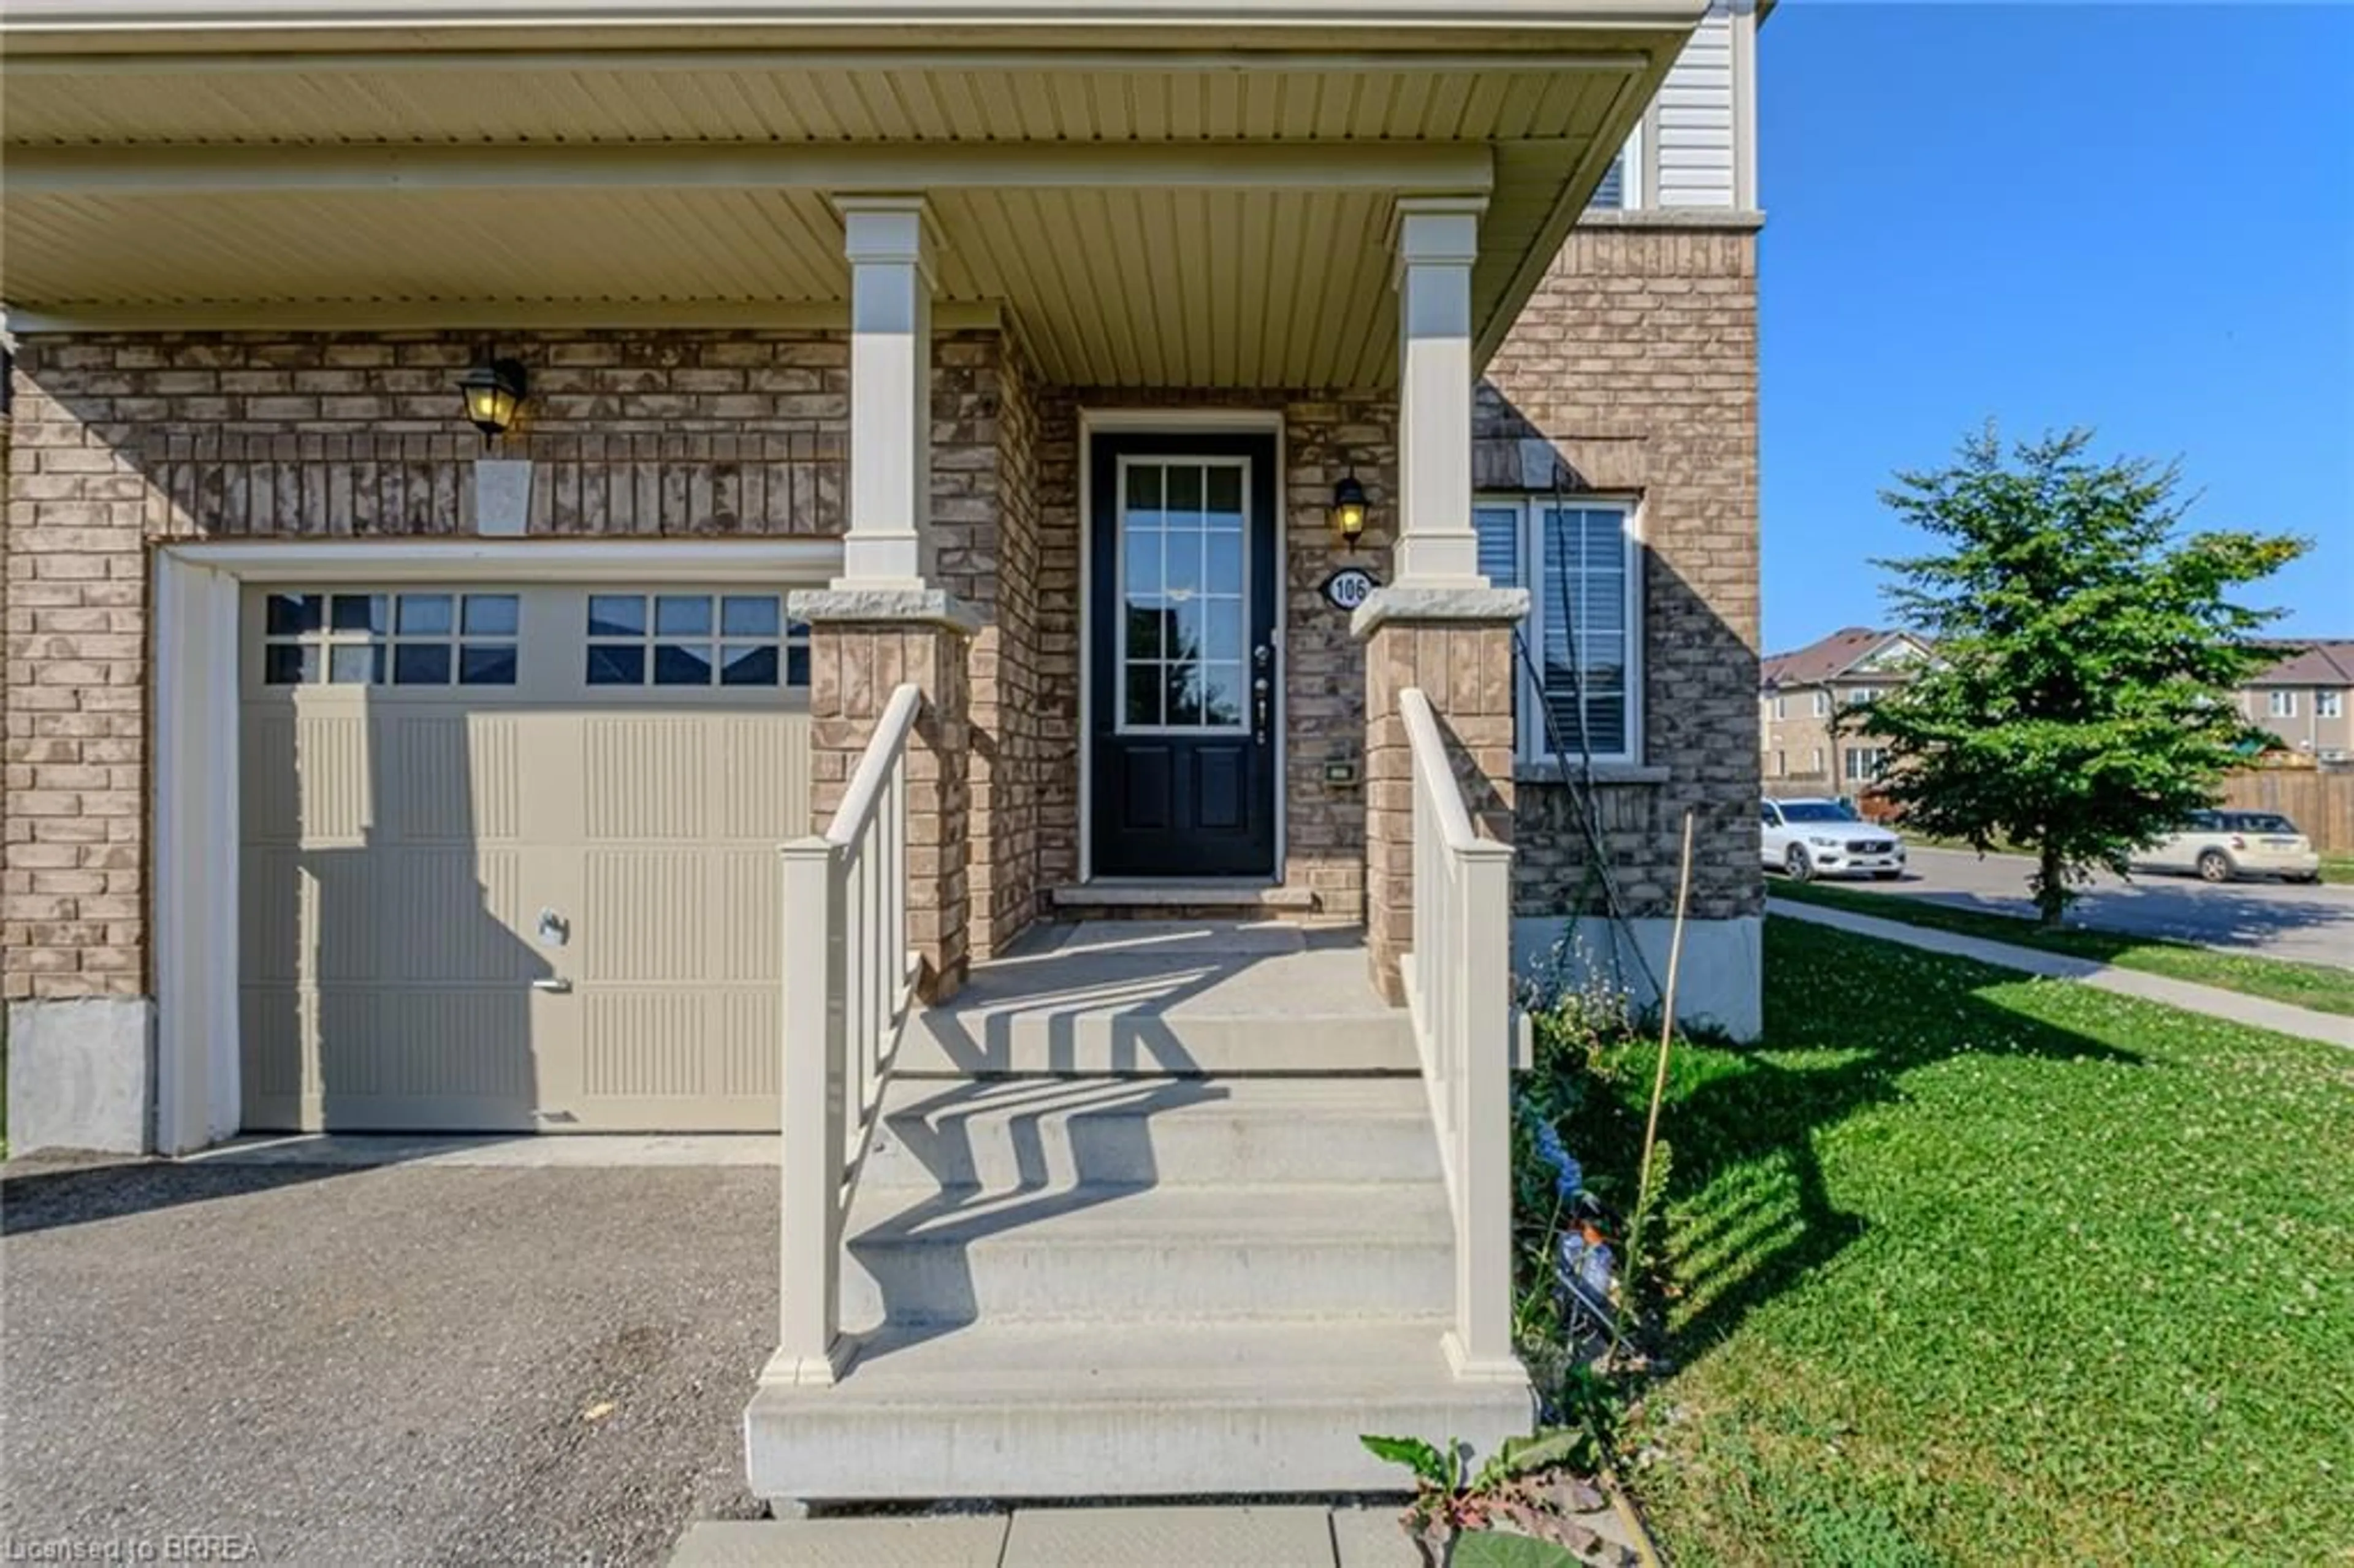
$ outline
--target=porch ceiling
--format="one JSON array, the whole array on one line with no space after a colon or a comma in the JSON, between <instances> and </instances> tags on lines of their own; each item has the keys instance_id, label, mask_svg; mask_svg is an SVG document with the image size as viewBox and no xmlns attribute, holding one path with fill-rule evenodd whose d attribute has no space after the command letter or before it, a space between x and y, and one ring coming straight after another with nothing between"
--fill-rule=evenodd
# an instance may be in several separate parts
<instances>
[{"instance_id":1,"label":"porch ceiling","mask_svg":"<svg viewBox=\"0 0 2354 1568\"><path fill-rule=\"evenodd\" d=\"M846 300L849 279L829 191L923 190L933 198L943 300L1000 306L1018 323L1047 376L1086 386L1379 386L1394 378L1395 323L1385 230L1395 196L1475 191L1488 195L1473 303L1486 345L1497 341L1680 45L1698 3L1635 0L1601 23L1591 7L1547 6L1548 26L1449 30L1422 20L1402 32L1251 36L1162 30L1150 46L1057 35L1050 47L892 49L835 29L822 44L742 36L658 51L546 27L532 48L355 47L351 34L194 53L152 33L5 29L0 300L26 325L450 324L668 322L809 319Z\"/></svg>"}]
</instances>

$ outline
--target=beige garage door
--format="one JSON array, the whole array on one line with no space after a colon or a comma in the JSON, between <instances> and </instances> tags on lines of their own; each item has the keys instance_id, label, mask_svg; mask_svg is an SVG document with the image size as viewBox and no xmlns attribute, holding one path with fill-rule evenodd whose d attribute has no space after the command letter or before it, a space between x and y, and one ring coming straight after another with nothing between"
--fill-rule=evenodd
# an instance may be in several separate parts
<instances>
[{"instance_id":1,"label":"beige garage door","mask_svg":"<svg viewBox=\"0 0 2354 1568\"><path fill-rule=\"evenodd\" d=\"M782 593L712 586L630 590L489 584L463 588L356 585L337 589L254 589L245 604L241 758L244 1116L250 1129L704 1130L774 1128L778 1119L779 842L807 829L806 642L782 618Z\"/></svg>"}]
</instances>

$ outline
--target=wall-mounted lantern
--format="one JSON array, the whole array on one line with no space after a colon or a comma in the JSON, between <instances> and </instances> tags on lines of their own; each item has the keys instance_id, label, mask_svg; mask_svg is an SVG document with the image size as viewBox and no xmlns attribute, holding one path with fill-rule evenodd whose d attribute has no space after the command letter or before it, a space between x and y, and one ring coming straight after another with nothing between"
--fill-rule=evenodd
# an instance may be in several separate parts
<instances>
[{"instance_id":1,"label":"wall-mounted lantern","mask_svg":"<svg viewBox=\"0 0 2354 1568\"><path fill-rule=\"evenodd\" d=\"M483 434L486 446L509 430L527 391L525 367L517 360L502 358L477 364L459 377L457 384L464 397L467 418Z\"/></svg>"},{"instance_id":2,"label":"wall-mounted lantern","mask_svg":"<svg viewBox=\"0 0 2354 1568\"><path fill-rule=\"evenodd\" d=\"M1333 528L1345 546L1353 546L1365 530L1368 509L1365 490L1351 470L1334 487L1331 514Z\"/></svg>"}]
</instances>

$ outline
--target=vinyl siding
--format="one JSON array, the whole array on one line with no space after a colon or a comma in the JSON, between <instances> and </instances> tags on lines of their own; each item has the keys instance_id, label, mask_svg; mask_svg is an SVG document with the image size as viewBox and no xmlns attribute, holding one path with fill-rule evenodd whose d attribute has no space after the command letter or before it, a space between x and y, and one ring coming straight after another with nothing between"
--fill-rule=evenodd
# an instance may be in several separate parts
<instances>
[{"instance_id":1,"label":"vinyl siding","mask_svg":"<svg viewBox=\"0 0 2354 1568\"><path fill-rule=\"evenodd\" d=\"M1736 205L1736 156L1735 26L1754 26L1754 16L1745 11L1737 19L1729 5L1720 5L1700 26L1668 74L1658 97L1656 113L1656 185L1646 196L1649 204L1665 207L1731 207Z\"/></svg>"}]
</instances>

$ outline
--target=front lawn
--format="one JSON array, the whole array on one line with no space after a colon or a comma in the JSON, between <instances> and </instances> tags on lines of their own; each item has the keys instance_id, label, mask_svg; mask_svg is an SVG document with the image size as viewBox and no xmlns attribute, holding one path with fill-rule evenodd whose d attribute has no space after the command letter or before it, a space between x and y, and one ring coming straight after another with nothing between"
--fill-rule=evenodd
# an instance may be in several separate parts
<instances>
[{"instance_id":1,"label":"front lawn","mask_svg":"<svg viewBox=\"0 0 2354 1568\"><path fill-rule=\"evenodd\" d=\"M1766 1046L1679 1047L1661 1131L1674 1147L1668 1211L1672 1372L1626 1431L1633 1484L1678 1564L2346 1563L2354 1527L2354 1054L2067 983L2043 980L1786 920L1767 921ZM1601 1053L1608 1091L1588 1098L1568 1130L1596 1186L1628 1187L1650 1077L1651 1046L1628 1044Z\"/></svg>"},{"instance_id":2,"label":"front lawn","mask_svg":"<svg viewBox=\"0 0 2354 1568\"><path fill-rule=\"evenodd\" d=\"M1773 885L1772 895L1836 907L1893 921L2013 944L2201 984L2331 1013L2354 1015L2354 969L2221 951L2195 945L2074 927L2047 931L2028 918L1956 907L1917 897L1783 880Z\"/></svg>"}]
</instances>

